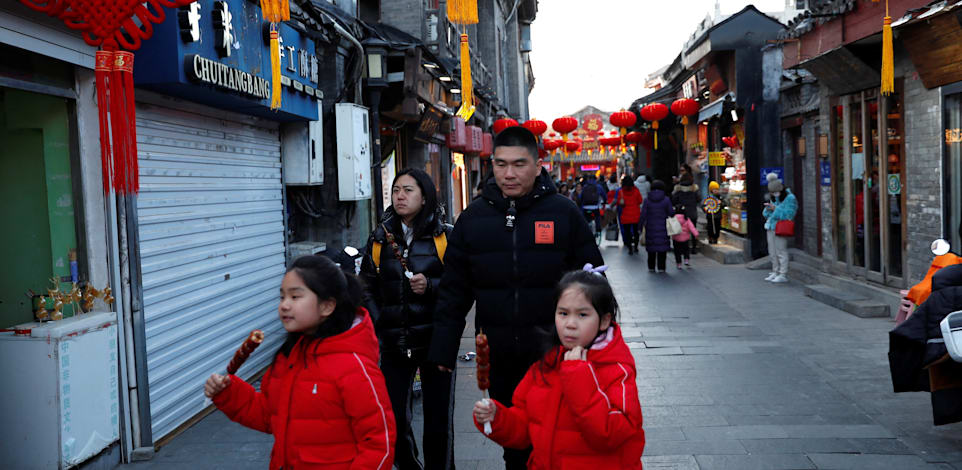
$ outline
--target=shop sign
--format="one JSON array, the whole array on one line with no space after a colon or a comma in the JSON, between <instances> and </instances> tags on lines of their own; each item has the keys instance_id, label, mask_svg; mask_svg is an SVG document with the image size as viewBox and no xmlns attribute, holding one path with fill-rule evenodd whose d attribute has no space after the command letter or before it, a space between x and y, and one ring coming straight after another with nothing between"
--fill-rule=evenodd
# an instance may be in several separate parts
<instances>
[{"instance_id":1,"label":"shop sign","mask_svg":"<svg viewBox=\"0 0 962 470\"><path fill-rule=\"evenodd\" d=\"M414 136L414 139L421 142L430 142L434 135L438 133L443 116L442 112L433 106L426 106L417 130Z\"/></svg>"},{"instance_id":2,"label":"shop sign","mask_svg":"<svg viewBox=\"0 0 962 470\"><path fill-rule=\"evenodd\" d=\"M580 165L580 170L583 171L596 171L600 170L600 165Z\"/></svg>"},{"instance_id":3,"label":"shop sign","mask_svg":"<svg viewBox=\"0 0 962 470\"><path fill-rule=\"evenodd\" d=\"M891 195L897 195L901 193L901 189L900 174L889 174L887 182L888 194Z\"/></svg>"},{"instance_id":4,"label":"shop sign","mask_svg":"<svg viewBox=\"0 0 962 470\"><path fill-rule=\"evenodd\" d=\"M719 151L708 152L709 166L725 166L726 164L724 153Z\"/></svg>"},{"instance_id":5,"label":"shop sign","mask_svg":"<svg viewBox=\"0 0 962 470\"><path fill-rule=\"evenodd\" d=\"M736 211L729 211L729 222L731 229L736 230L740 229L741 218L741 214Z\"/></svg>"},{"instance_id":6,"label":"shop sign","mask_svg":"<svg viewBox=\"0 0 962 470\"><path fill-rule=\"evenodd\" d=\"M831 186L831 166L829 161L820 161L820 180L822 186Z\"/></svg>"},{"instance_id":7,"label":"shop sign","mask_svg":"<svg viewBox=\"0 0 962 470\"><path fill-rule=\"evenodd\" d=\"M784 182L784 171L783 167L770 167L766 168L761 168L761 180L760 185L766 186L768 182L767 179L767 175L774 172L778 177L778 179Z\"/></svg>"},{"instance_id":8,"label":"shop sign","mask_svg":"<svg viewBox=\"0 0 962 470\"><path fill-rule=\"evenodd\" d=\"M154 34L150 41L144 41L137 55L138 63L134 70L135 85L227 110L283 121L318 119L317 102L324 94L318 89L320 68L314 41L285 24L278 25L280 47L282 103L278 110L270 110L271 82L271 66L269 40L269 23L262 20L262 13L257 3L244 0L199 0L191 5L177 9L177 21L167 21L153 26Z\"/></svg>"},{"instance_id":9,"label":"shop sign","mask_svg":"<svg viewBox=\"0 0 962 470\"><path fill-rule=\"evenodd\" d=\"M603 130L604 125L604 121L600 114L590 114L582 117L582 128L586 131L592 133L596 133Z\"/></svg>"}]
</instances>

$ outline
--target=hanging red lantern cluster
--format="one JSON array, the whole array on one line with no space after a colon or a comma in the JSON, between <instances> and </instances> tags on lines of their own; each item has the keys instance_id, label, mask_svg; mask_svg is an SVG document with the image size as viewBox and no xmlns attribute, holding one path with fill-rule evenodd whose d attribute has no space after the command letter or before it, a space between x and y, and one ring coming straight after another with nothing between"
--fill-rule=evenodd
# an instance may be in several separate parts
<instances>
[{"instance_id":1,"label":"hanging red lantern cluster","mask_svg":"<svg viewBox=\"0 0 962 470\"><path fill-rule=\"evenodd\" d=\"M574 140L569 140L564 143L566 151L570 153L576 153L580 151L583 145L581 139L572 139Z\"/></svg>"},{"instance_id":2,"label":"hanging red lantern cluster","mask_svg":"<svg viewBox=\"0 0 962 470\"><path fill-rule=\"evenodd\" d=\"M547 124L543 121L535 119L531 119L523 123L522 126L534 134L539 140L545 131L546 132L548 128Z\"/></svg>"},{"instance_id":3,"label":"hanging red lantern cluster","mask_svg":"<svg viewBox=\"0 0 962 470\"><path fill-rule=\"evenodd\" d=\"M553 152L562 146L563 142L559 140L553 139L544 139L543 144L544 149L549 152Z\"/></svg>"},{"instance_id":4,"label":"hanging red lantern cluster","mask_svg":"<svg viewBox=\"0 0 962 470\"><path fill-rule=\"evenodd\" d=\"M658 147L657 131L659 127L659 121L667 117L669 113L669 110L667 106L661 103L652 103L642 108L640 112L642 118L648 121L652 122L652 128L654 131L654 148L657 149Z\"/></svg>"},{"instance_id":5,"label":"hanging red lantern cluster","mask_svg":"<svg viewBox=\"0 0 962 470\"><path fill-rule=\"evenodd\" d=\"M507 128L517 126L520 124L515 120L510 118L502 118L497 120L493 124L493 131L495 135Z\"/></svg>"},{"instance_id":6,"label":"hanging red lantern cluster","mask_svg":"<svg viewBox=\"0 0 962 470\"><path fill-rule=\"evenodd\" d=\"M634 126L637 121L635 113L623 109L610 115L609 121L612 125L619 128L620 135L625 135L627 132L627 128Z\"/></svg>"}]
</instances>

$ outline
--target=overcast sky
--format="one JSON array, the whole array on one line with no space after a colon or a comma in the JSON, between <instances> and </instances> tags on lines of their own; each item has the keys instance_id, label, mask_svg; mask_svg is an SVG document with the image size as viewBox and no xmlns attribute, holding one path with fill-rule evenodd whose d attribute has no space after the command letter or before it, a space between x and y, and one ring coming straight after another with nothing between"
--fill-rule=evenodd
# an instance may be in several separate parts
<instances>
[{"instance_id":1,"label":"overcast sky","mask_svg":"<svg viewBox=\"0 0 962 470\"><path fill-rule=\"evenodd\" d=\"M587 105L592 105L606 111L616 111L651 91L643 87L647 75L670 63L681 50L683 44L695 30L698 23L714 10L715 0L539 0L537 18L532 25L532 51L530 55L535 77L535 85L530 95L530 116L550 123L554 118L573 113ZM763 12L783 11L786 0L720 0L721 13L731 15L751 3Z\"/></svg>"}]
</instances>

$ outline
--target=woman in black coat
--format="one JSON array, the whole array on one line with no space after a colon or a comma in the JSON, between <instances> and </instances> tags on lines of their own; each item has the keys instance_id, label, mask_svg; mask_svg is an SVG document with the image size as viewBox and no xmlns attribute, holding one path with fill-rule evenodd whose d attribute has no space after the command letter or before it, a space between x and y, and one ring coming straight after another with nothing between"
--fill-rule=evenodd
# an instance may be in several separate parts
<instances>
[{"instance_id":1,"label":"woman in black coat","mask_svg":"<svg viewBox=\"0 0 962 470\"><path fill-rule=\"evenodd\" d=\"M425 362L433 330L433 315L440 280L444 270L441 254L452 226L443 223L433 180L423 170L407 168L398 173L392 185L392 206L386 209L381 222L371 235L361 267L361 276L366 282L373 302L368 303L381 347L381 364L397 425L395 464L400 470L453 468L453 374L439 371L437 367ZM415 373L419 368L423 392L424 430L422 445L424 464L419 461L416 443L411 426L411 391Z\"/></svg>"}]
</instances>

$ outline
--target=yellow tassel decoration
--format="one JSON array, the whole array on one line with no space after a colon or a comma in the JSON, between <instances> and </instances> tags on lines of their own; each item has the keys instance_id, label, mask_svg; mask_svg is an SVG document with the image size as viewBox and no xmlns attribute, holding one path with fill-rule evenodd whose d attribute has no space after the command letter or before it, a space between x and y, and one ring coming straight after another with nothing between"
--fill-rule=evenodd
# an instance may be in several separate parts
<instances>
[{"instance_id":1,"label":"yellow tassel decoration","mask_svg":"<svg viewBox=\"0 0 962 470\"><path fill-rule=\"evenodd\" d=\"M658 150L658 135L659 121L654 121L652 122L652 126L654 137L654 149Z\"/></svg>"},{"instance_id":2,"label":"yellow tassel decoration","mask_svg":"<svg viewBox=\"0 0 962 470\"><path fill-rule=\"evenodd\" d=\"M467 34L461 34L460 39L461 81L461 89L462 101L460 109L457 111L457 115L468 121L476 110L473 101L473 87L471 71L469 43Z\"/></svg>"},{"instance_id":3,"label":"yellow tassel decoration","mask_svg":"<svg viewBox=\"0 0 962 470\"><path fill-rule=\"evenodd\" d=\"M288 0L261 0L260 3L264 20L273 23L277 23L283 21L288 21L290 18L290 13Z\"/></svg>"},{"instance_id":4,"label":"yellow tassel decoration","mask_svg":"<svg viewBox=\"0 0 962 470\"><path fill-rule=\"evenodd\" d=\"M454 23L464 25L479 23L478 15L477 0L447 0L447 14L448 20Z\"/></svg>"},{"instance_id":5,"label":"yellow tassel decoration","mask_svg":"<svg viewBox=\"0 0 962 470\"><path fill-rule=\"evenodd\" d=\"M886 15L883 20L882 39L882 55L881 80L881 93L887 96L894 92L894 59L893 44L892 19L888 15L888 6L886 2Z\"/></svg>"},{"instance_id":6,"label":"yellow tassel decoration","mask_svg":"<svg viewBox=\"0 0 962 470\"><path fill-rule=\"evenodd\" d=\"M270 107L273 111L281 106L281 66L280 59L279 38L278 33L272 22L270 33L271 79L271 102Z\"/></svg>"},{"instance_id":7,"label":"yellow tassel decoration","mask_svg":"<svg viewBox=\"0 0 962 470\"><path fill-rule=\"evenodd\" d=\"M686 115L687 116L682 116L682 118L681 122L683 126L683 139L685 143L686 146L687 144L687 126L689 121L688 120L688 116Z\"/></svg>"}]
</instances>

